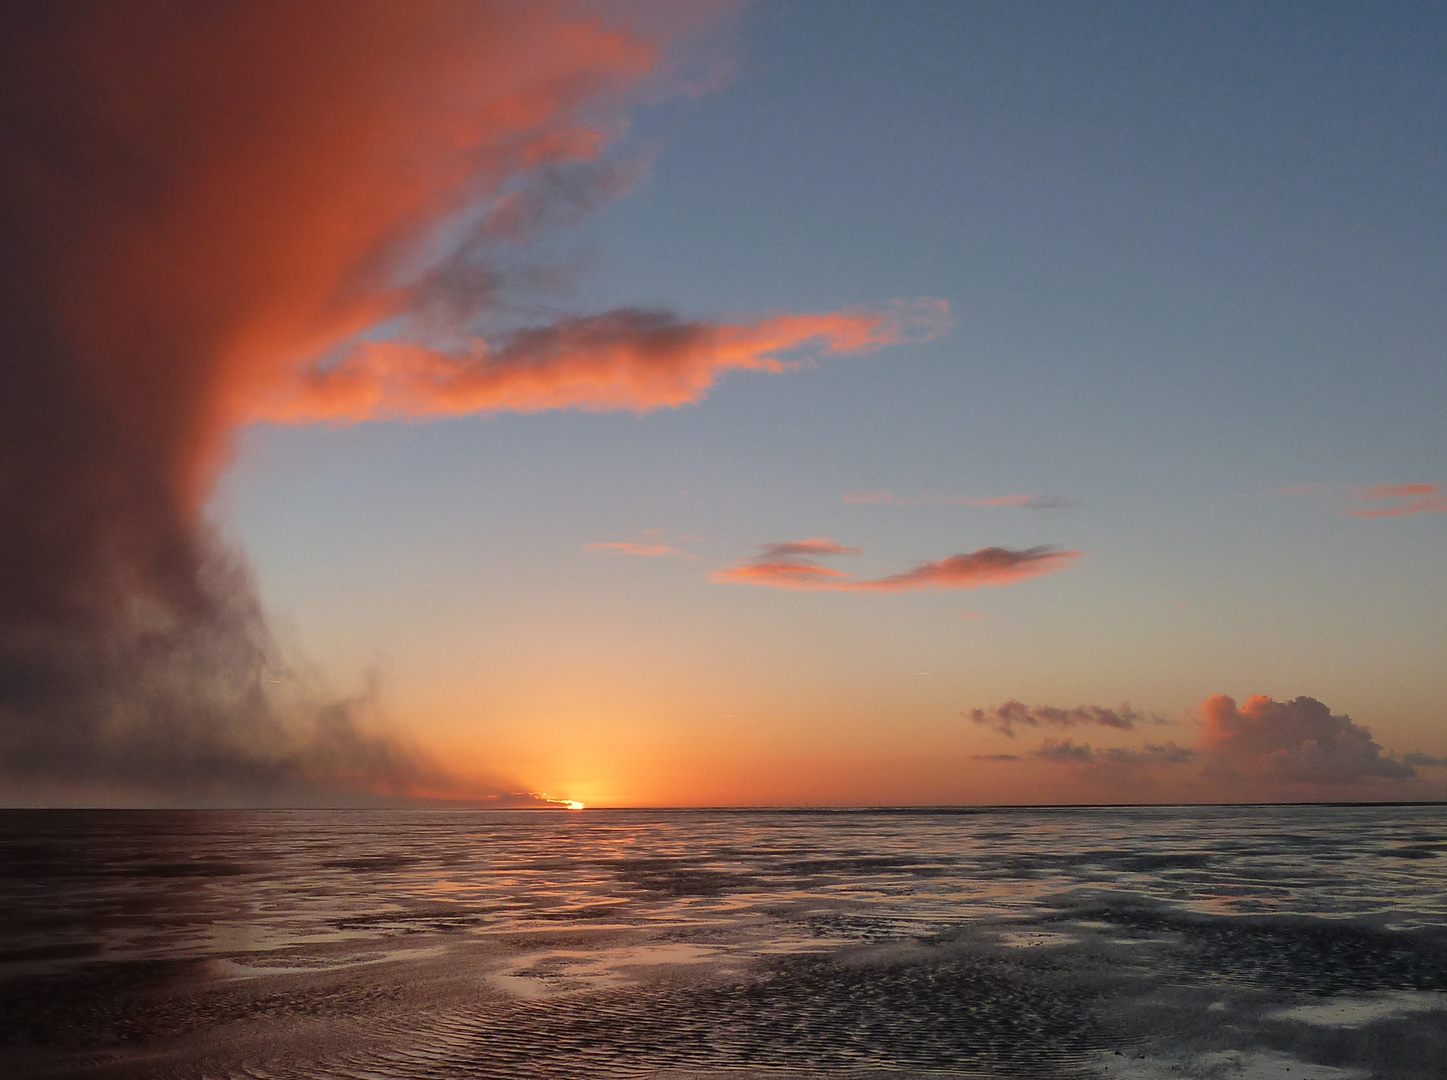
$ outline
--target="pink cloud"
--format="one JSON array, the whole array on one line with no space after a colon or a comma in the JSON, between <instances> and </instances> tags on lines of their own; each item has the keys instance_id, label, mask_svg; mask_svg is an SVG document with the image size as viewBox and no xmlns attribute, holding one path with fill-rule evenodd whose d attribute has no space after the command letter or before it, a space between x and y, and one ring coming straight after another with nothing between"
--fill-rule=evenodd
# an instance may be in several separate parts
<instances>
[{"instance_id":1,"label":"pink cloud","mask_svg":"<svg viewBox=\"0 0 1447 1080\"><path fill-rule=\"evenodd\" d=\"M662 543L645 543L616 541L587 543L582 546L584 551L597 552L611 552L633 556L656 557L672 557L694 558L690 554L670 545Z\"/></svg>"},{"instance_id":2,"label":"pink cloud","mask_svg":"<svg viewBox=\"0 0 1447 1080\"><path fill-rule=\"evenodd\" d=\"M816 356L859 353L902 342L925 340L943 333L949 325L948 304L943 300L923 299L880 309L861 309L813 314L780 314L734 324L682 319L667 312L625 308L594 315L567 318L488 340L475 338L462 350L443 350L401 341L368 341L357 344L337 363L317 362L296 370L252 407L249 419L289 423L414 419L475 413L534 412L556 409L649 411L692 404L704 398L726 372L740 370L780 373L797 369L798 362L780 358L797 350L812 350Z\"/></svg>"},{"instance_id":3,"label":"pink cloud","mask_svg":"<svg viewBox=\"0 0 1447 1080\"><path fill-rule=\"evenodd\" d=\"M1313 784L1354 783L1369 779L1401 780L1415 776L1412 766L1382 755L1382 747L1373 740L1371 732L1344 715L1335 715L1324 703L1306 696L1279 703L1265 695L1254 695L1240 708L1232 697L1216 694L1202 704L1203 748L1213 756L1218 772L1248 776L1264 776Z\"/></svg>"},{"instance_id":4,"label":"pink cloud","mask_svg":"<svg viewBox=\"0 0 1447 1080\"><path fill-rule=\"evenodd\" d=\"M1409 516L1425 513L1447 513L1447 497L1435 483L1419 482L1362 485L1328 484L1309 482L1276 490L1265 494L1291 496L1313 496L1328 509L1354 517L1366 519Z\"/></svg>"},{"instance_id":5,"label":"pink cloud","mask_svg":"<svg viewBox=\"0 0 1447 1080\"><path fill-rule=\"evenodd\" d=\"M894 592L921 589L963 589L1001 586L1060 570L1072 564L1082 553L1043 546L1020 550L991 547L918 564L905 572L876 579L857 579L805 556L816 555L854 554L859 551L823 537L810 540L765 546L757 558L712 572L709 579L716 582L753 584L785 589L872 592Z\"/></svg>"},{"instance_id":6,"label":"pink cloud","mask_svg":"<svg viewBox=\"0 0 1447 1080\"><path fill-rule=\"evenodd\" d=\"M1379 484L1355 488L1354 495L1356 499L1364 501L1384 501L1390 504L1381 506L1350 508L1346 511L1350 516L1362 518L1397 517L1426 513L1447 513L1447 497L1440 492L1436 483L1403 483L1399 484Z\"/></svg>"},{"instance_id":7,"label":"pink cloud","mask_svg":"<svg viewBox=\"0 0 1447 1080\"><path fill-rule=\"evenodd\" d=\"M1038 747L1021 755L976 755L976 760L1030 760L1073 768L1101 782L1150 783L1160 770L1170 770L1171 782L1199 798L1303 798L1306 791L1325 787L1382 793L1384 784L1398 785L1399 797L1440 797L1441 787L1418 777L1417 768L1447 769L1447 758L1416 751L1398 757L1385 753L1369 730L1310 696L1282 702L1263 695L1253 696L1241 707L1228 695L1214 695L1201 703L1199 733L1194 747L1174 743L1100 747L1068 738L1044 738ZM1162 717L1146 717L1124 705L1117 710L1090 706L1060 709L1011 701L992 710L971 710L965 715L1012 738L1018 727L1070 729L1090 726L1130 731L1144 724L1170 723Z\"/></svg>"},{"instance_id":8,"label":"pink cloud","mask_svg":"<svg viewBox=\"0 0 1447 1080\"><path fill-rule=\"evenodd\" d=\"M799 557L856 554L861 552L860 548L843 545L823 536L798 541L769 544L762 547L762 559L783 559Z\"/></svg>"}]
</instances>

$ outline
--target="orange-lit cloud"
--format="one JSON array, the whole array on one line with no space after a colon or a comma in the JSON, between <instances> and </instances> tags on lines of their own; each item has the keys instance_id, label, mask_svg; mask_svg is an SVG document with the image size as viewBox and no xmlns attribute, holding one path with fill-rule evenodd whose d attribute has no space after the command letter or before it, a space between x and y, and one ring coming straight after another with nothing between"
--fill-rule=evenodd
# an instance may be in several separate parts
<instances>
[{"instance_id":1,"label":"orange-lit cloud","mask_svg":"<svg viewBox=\"0 0 1447 1080\"><path fill-rule=\"evenodd\" d=\"M1447 513L1447 497L1436 483L1419 482L1360 485L1332 484L1308 482L1272 491L1268 495L1311 496L1326 509L1363 519L1411 516L1426 513Z\"/></svg>"},{"instance_id":2,"label":"orange-lit cloud","mask_svg":"<svg viewBox=\"0 0 1447 1080\"><path fill-rule=\"evenodd\" d=\"M694 558L690 554L670 545L661 543L617 542L595 542L583 544L583 550L593 552L611 552L633 556L654 557L673 557Z\"/></svg>"},{"instance_id":3,"label":"orange-lit cloud","mask_svg":"<svg viewBox=\"0 0 1447 1080\"><path fill-rule=\"evenodd\" d=\"M961 505L1018 507L1028 509L1061 509L1070 505L1069 500L1059 496L1048 495L1016 494L990 497L974 498L962 495L936 492L924 492L914 495L897 495L885 489L851 491L842 496L845 502L864 504L879 504L900 506L929 505L957 506Z\"/></svg>"},{"instance_id":4,"label":"orange-lit cloud","mask_svg":"<svg viewBox=\"0 0 1447 1080\"><path fill-rule=\"evenodd\" d=\"M1161 725L1169 722L1164 718L1145 714L1133 709L1126 703L1114 709L1091 705L1063 708L1048 706L1029 706L1017 700L1012 700L991 709L972 708L966 714L974 723L989 727L1009 737L1015 737L1017 727L1039 728L1044 727L1060 729L1091 726L1128 730L1144 724Z\"/></svg>"},{"instance_id":5,"label":"orange-lit cloud","mask_svg":"<svg viewBox=\"0 0 1447 1080\"><path fill-rule=\"evenodd\" d=\"M1368 502L1382 502L1386 505L1349 508L1346 512L1351 516L1362 518L1397 517L1426 513L1447 513L1447 496L1439 491L1438 485L1430 483L1404 483L1371 485L1355 489L1354 495L1357 500Z\"/></svg>"},{"instance_id":6,"label":"orange-lit cloud","mask_svg":"<svg viewBox=\"0 0 1447 1080\"><path fill-rule=\"evenodd\" d=\"M811 540L765 546L760 556L710 573L710 580L722 583L753 584L785 589L872 592L893 592L921 589L963 589L1001 586L1060 570L1072 564L1082 553L1043 546L1020 550L991 547L920 564L899 574L873 579L856 579L844 572L821 565L807 555L853 554L858 551L824 537Z\"/></svg>"},{"instance_id":7,"label":"orange-lit cloud","mask_svg":"<svg viewBox=\"0 0 1447 1080\"><path fill-rule=\"evenodd\" d=\"M780 358L800 349L820 355L857 353L941 333L949 320L946 302L926 299L881 310L857 310L806 315L775 315L745 322L719 323L682 319L667 312L622 309L513 332L491 342L475 337L464 350L444 351L409 342L360 342L342 360L313 362L284 377L253 402L251 417L287 423L417 418L502 411L533 412L552 409L645 411L694 403L704 398L725 372L744 370L778 373L795 369L798 363Z\"/></svg>"},{"instance_id":8,"label":"orange-lit cloud","mask_svg":"<svg viewBox=\"0 0 1447 1080\"><path fill-rule=\"evenodd\" d=\"M1254 695L1240 708L1232 697L1215 694L1201 705L1203 750L1212 756L1219 771L1223 773L1267 777L1313 784L1348 784L1370 779L1402 780L1415 775L1411 765L1382 755L1382 747L1373 740L1371 732L1344 715L1336 715L1322 702L1305 696L1281 703L1265 695Z\"/></svg>"}]
</instances>

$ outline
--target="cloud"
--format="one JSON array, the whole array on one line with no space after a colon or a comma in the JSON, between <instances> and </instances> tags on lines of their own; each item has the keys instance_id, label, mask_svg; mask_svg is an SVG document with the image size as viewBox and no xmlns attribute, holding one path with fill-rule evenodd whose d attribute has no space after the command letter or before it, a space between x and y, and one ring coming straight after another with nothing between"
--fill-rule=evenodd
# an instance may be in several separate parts
<instances>
[{"instance_id":1,"label":"cloud","mask_svg":"<svg viewBox=\"0 0 1447 1080\"><path fill-rule=\"evenodd\" d=\"M813 555L853 554L859 551L824 538L764 546L760 556L710 573L711 582L753 584L785 589L869 592L895 592L920 589L964 589L1002 586L1063 569L1072 564L1081 553L1042 546L1021 550L990 547L921 564L899 574L873 579L858 579L804 556Z\"/></svg>"},{"instance_id":2,"label":"cloud","mask_svg":"<svg viewBox=\"0 0 1447 1080\"><path fill-rule=\"evenodd\" d=\"M1044 727L1061 729L1093 726L1124 730L1131 730L1142 724L1160 725L1169 722L1158 716L1149 716L1134 710L1126 703L1114 709L1091 705L1063 708L1048 706L1028 706L1017 700L1011 700L992 709L972 709L966 714L974 723L990 727L1002 734L1014 738L1017 727L1039 728Z\"/></svg>"},{"instance_id":3,"label":"cloud","mask_svg":"<svg viewBox=\"0 0 1447 1080\"><path fill-rule=\"evenodd\" d=\"M1403 755L1403 762L1409 766L1440 768L1447 768L1447 756L1432 756L1419 751L1412 751Z\"/></svg>"},{"instance_id":4,"label":"cloud","mask_svg":"<svg viewBox=\"0 0 1447 1080\"><path fill-rule=\"evenodd\" d=\"M611 552L633 556L652 557L674 557L693 558L693 556L671 545L660 543L616 542L596 542L583 544L583 550L593 552Z\"/></svg>"},{"instance_id":5,"label":"cloud","mask_svg":"<svg viewBox=\"0 0 1447 1080\"><path fill-rule=\"evenodd\" d=\"M940 300L807 315L779 313L714 321L637 308L540 318L539 292L557 275L518 246L546 230L568 226L632 186L642 166L623 144L629 107L701 85L674 61L684 37L703 64L720 22L693 5L633 4L592 15L587 4L436 0L218 4L170 0L114 1L0 8L0 522L0 785L6 790L166 791L174 798L268 800L345 792L511 798L509 786L467 785L320 692L279 655L242 556L219 541L205 510L239 424L335 422L561 408L647 410L698 401L729 370L786 371L804 357L852 354L944 332L949 310Z\"/></svg>"},{"instance_id":6,"label":"cloud","mask_svg":"<svg viewBox=\"0 0 1447 1080\"><path fill-rule=\"evenodd\" d=\"M1111 747L1094 749L1088 744L1077 744L1068 739L1063 741L1046 738L1040 747L1033 751L1031 756L1054 763L1125 766L1133 767L1137 766L1178 765L1194 761L1198 755L1195 750L1178 746L1173 742L1162 745L1148 744L1140 748Z\"/></svg>"},{"instance_id":7,"label":"cloud","mask_svg":"<svg viewBox=\"0 0 1447 1080\"><path fill-rule=\"evenodd\" d=\"M861 548L843 545L825 537L817 537L798 541L786 542L763 545L761 558L768 560L788 559L798 557L860 554Z\"/></svg>"},{"instance_id":8,"label":"cloud","mask_svg":"<svg viewBox=\"0 0 1447 1080\"><path fill-rule=\"evenodd\" d=\"M1369 730L1354 723L1347 715L1334 715L1324 703L1306 696L1279 703L1264 695L1252 696L1241 708L1227 695L1214 695L1201 704L1203 725L1202 749L1211 756L1219 772L1249 776L1263 776L1310 784L1350 784L1370 780L1405 780L1415 775L1412 765L1385 756Z\"/></svg>"},{"instance_id":9,"label":"cloud","mask_svg":"<svg viewBox=\"0 0 1447 1080\"><path fill-rule=\"evenodd\" d=\"M1271 491L1268 495L1311 496L1330 511L1364 519L1411 516L1424 513L1447 513L1447 497L1435 483L1417 482L1362 485L1329 484L1309 482Z\"/></svg>"},{"instance_id":10,"label":"cloud","mask_svg":"<svg viewBox=\"0 0 1447 1080\"><path fill-rule=\"evenodd\" d=\"M1006 754L977 754L972 756L972 760L980 761L1003 762L1016 762L1021 760L1020 755Z\"/></svg>"},{"instance_id":11,"label":"cloud","mask_svg":"<svg viewBox=\"0 0 1447 1080\"><path fill-rule=\"evenodd\" d=\"M1447 513L1447 496L1440 492L1436 484L1426 483L1405 483L1401 484L1380 484L1355 488L1354 495L1357 500L1367 502L1385 502L1385 505L1349 508L1346 512L1351 516L1362 518L1395 517L1409 516L1421 513Z\"/></svg>"},{"instance_id":12,"label":"cloud","mask_svg":"<svg viewBox=\"0 0 1447 1080\"><path fill-rule=\"evenodd\" d=\"M533 412L554 409L653 411L702 401L724 373L739 370L785 373L799 365L779 357L804 348L823 356L856 353L940 333L948 317L944 301L924 300L886 310L859 310L807 315L778 315L737 324L682 319L666 311L622 309L519 330L490 342L476 337L460 350L444 351L413 343L389 341L359 343L341 361L322 360L298 369L253 402L250 418L292 423L406 419L504 411Z\"/></svg>"},{"instance_id":13,"label":"cloud","mask_svg":"<svg viewBox=\"0 0 1447 1080\"><path fill-rule=\"evenodd\" d=\"M1030 509L1062 509L1072 504L1062 496L1019 494L980 498L973 498L963 495L928 492L912 495L901 496L884 489L850 491L842 497L845 502L864 504L880 504L901 506L914 505L949 505L1002 506Z\"/></svg>"},{"instance_id":14,"label":"cloud","mask_svg":"<svg viewBox=\"0 0 1447 1080\"><path fill-rule=\"evenodd\" d=\"M1061 509L1069 505L1069 501L1060 496L1023 494L1008 495L968 500L971 505L986 506L1004 506L1028 509Z\"/></svg>"}]
</instances>

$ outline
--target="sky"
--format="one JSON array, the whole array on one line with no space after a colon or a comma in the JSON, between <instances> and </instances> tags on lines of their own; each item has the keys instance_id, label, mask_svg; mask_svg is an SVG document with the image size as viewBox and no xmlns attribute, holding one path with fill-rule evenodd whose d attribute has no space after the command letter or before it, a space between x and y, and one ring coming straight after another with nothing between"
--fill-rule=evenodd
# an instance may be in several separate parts
<instances>
[{"instance_id":1,"label":"sky","mask_svg":"<svg viewBox=\"0 0 1447 1080\"><path fill-rule=\"evenodd\" d=\"M491 805L850 805L1447 798L1447 356L1447 139L1447 16L1435 5L1294 3L435 3L404 6L107 4L5 15L1 417L0 799L14 803L324 804L449 799Z\"/></svg>"}]
</instances>

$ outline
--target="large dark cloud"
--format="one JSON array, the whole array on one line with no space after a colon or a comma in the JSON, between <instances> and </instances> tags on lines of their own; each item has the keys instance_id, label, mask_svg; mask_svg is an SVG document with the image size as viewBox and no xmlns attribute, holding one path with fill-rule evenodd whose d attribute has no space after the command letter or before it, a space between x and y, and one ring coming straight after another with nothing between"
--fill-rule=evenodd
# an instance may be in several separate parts
<instances>
[{"instance_id":1,"label":"large dark cloud","mask_svg":"<svg viewBox=\"0 0 1447 1080\"><path fill-rule=\"evenodd\" d=\"M610 105L655 69L655 44L549 5L447 2L108 1L5 4L0 14L0 787L11 798L68 798L67 792L128 792L189 799L287 799L414 794L490 798L495 788L458 782L397 739L369 733L364 702L327 702L292 679L272 642L241 557L218 541L204 519L205 498L227 455L230 434L301 367L380 319L410 317L421 334L445 299L474 288L471 316L489 305L498 274L486 248L548 218L547 206L582 209L617 186L616 172L600 166Z\"/></svg>"}]
</instances>

